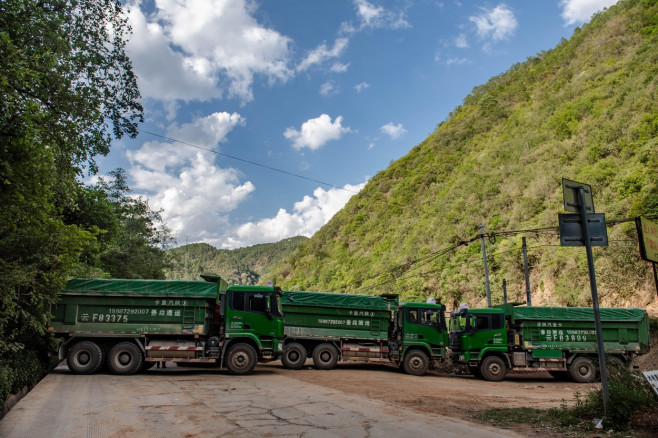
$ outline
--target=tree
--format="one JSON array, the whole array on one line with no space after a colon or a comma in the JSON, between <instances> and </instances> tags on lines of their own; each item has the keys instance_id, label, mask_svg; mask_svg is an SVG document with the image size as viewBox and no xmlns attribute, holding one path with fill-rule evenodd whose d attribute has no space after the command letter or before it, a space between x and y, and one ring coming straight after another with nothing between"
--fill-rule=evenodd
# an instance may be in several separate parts
<instances>
[{"instance_id":1,"label":"tree","mask_svg":"<svg viewBox=\"0 0 658 438\"><path fill-rule=\"evenodd\" d=\"M125 41L129 30L119 2L108 0L5 0L0 3L0 205L0 351L0 401L7 392L41 377L33 373L20 373L10 368L31 369L35 367L15 363L18 353L28 348L36 348L34 338L44 344L48 307L56 298L69 270L77 263L80 253L95 242L96 233L62 221L62 211L73 204L78 185L76 179L83 171L96 172L95 156L107 154L112 140L126 135L134 137L143 115L139 92L130 61L125 52Z\"/></svg>"},{"instance_id":2,"label":"tree","mask_svg":"<svg viewBox=\"0 0 658 438\"><path fill-rule=\"evenodd\" d=\"M75 276L87 277L140 278L165 279L165 269L169 267L169 258L165 250L173 240L170 230L164 225L159 211L152 210L147 201L139 197L131 196L123 168L109 172L109 180L102 178L93 186L80 186L74 207L67 208L64 213L65 223L75 224L96 236L95 245L88 247L80 256L79 263L75 268Z\"/></svg>"}]
</instances>

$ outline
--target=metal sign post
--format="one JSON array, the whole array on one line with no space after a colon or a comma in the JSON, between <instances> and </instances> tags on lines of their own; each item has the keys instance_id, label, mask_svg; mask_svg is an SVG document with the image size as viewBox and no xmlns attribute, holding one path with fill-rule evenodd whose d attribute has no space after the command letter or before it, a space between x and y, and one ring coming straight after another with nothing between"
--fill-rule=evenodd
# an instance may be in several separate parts
<instances>
[{"instance_id":1,"label":"metal sign post","mask_svg":"<svg viewBox=\"0 0 658 438\"><path fill-rule=\"evenodd\" d=\"M599 364L601 378L604 412L604 416L607 416L609 401L608 373L606 364L597 287L592 250L592 245L605 246L608 242L604 215L595 215L591 186L573 181L563 179L564 203L565 210L580 213L576 215L559 215L561 246L585 246L586 249L595 323Z\"/></svg>"},{"instance_id":2,"label":"metal sign post","mask_svg":"<svg viewBox=\"0 0 658 438\"><path fill-rule=\"evenodd\" d=\"M583 225L583 235L585 242L587 256L591 290L595 320L595 324L597 339L597 345L601 377L602 389L604 412L604 416L607 416L609 401L608 376L603 340L601 319L600 314L597 288L594 265L591 240L590 242L587 218L587 209L585 205L585 197L584 188L580 187L578 191L581 209L580 213Z\"/></svg>"}]
</instances>

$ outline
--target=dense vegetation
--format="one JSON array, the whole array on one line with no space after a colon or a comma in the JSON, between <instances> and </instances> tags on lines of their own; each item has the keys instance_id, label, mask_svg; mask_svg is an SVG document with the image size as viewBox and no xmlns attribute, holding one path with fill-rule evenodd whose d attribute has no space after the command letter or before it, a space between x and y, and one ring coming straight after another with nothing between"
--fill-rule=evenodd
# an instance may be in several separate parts
<instances>
[{"instance_id":1,"label":"dense vegetation","mask_svg":"<svg viewBox=\"0 0 658 438\"><path fill-rule=\"evenodd\" d=\"M258 245L234 250L221 250L204 243L186 245L173 249L168 252L172 260L171 268L166 271L167 279L177 279L198 280L200 274L212 274L222 276L229 284L252 285L266 282L271 279L262 276L294 251L300 244L308 239L299 235L276 243Z\"/></svg>"},{"instance_id":2,"label":"dense vegetation","mask_svg":"<svg viewBox=\"0 0 658 438\"><path fill-rule=\"evenodd\" d=\"M39 380L49 365L52 340L46 332L49 309L67 278L74 275L145 277L164 277L165 253L158 246L168 240L167 229L158 229L159 214L149 209L146 201L130 198L122 171L114 171L110 179L86 188L78 181L83 172L96 173L95 156L107 154L112 140L126 135L135 137L142 113L136 81L124 50L128 27L119 2L93 0L7 0L0 2L0 184L0 351L0 406L8 394Z\"/></svg>"},{"instance_id":3,"label":"dense vegetation","mask_svg":"<svg viewBox=\"0 0 658 438\"><path fill-rule=\"evenodd\" d=\"M502 301L501 282L506 278L511 299L520 300L525 296L521 236L528 238L533 304L584 305L590 298L584 249L558 247L557 214L563 212L561 178L592 184L596 209L609 220L658 215L658 8L655 0L628 0L595 16L591 22L555 47L514 66L475 89L426 140L377 175L334 218L271 274L285 288L370 293L395 292L410 300L438 296L449 306L467 300L473 305L485 303L479 224L484 224L494 304ZM608 226L609 247L594 249L600 294L604 304L624 305L630 297L638 301L638 291L655 294L650 265L639 260L635 227L631 221Z\"/></svg>"}]
</instances>

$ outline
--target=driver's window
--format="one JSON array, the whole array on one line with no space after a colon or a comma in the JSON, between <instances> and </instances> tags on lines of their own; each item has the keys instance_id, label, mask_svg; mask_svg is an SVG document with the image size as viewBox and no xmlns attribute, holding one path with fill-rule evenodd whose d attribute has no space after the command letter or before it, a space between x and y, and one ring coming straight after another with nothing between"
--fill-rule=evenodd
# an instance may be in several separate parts
<instances>
[{"instance_id":1,"label":"driver's window","mask_svg":"<svg viewBox=\"0 0 658 438\"><path fill-rule=\"evenodd\" d=\"M408 312L408 322L412 323L417 324L419 320L418 315L418 310L416 309L409 309Z\"/></svg>"},{"instance_id":2,"label":"driver's window","mask_svg":"<svg viewBox=\"0 0 658 438\"><path fill-rule=\"evenodd\" d=\"M253 312L257 312L264 313L268 311L269 307L269 300L267 295L261 294L256 294L248 296L248 310Z\"/></svg>"},{"instance_id":3,"label":"driver's window","mask_svg":"<svg viewBox=\"0 0 658 438\"><path fill-rule=\"evenodd\" d=\"M490 321L489 315L477 315L474 319L474 325L473 329L479 331L488 330L491 328L490 325L489 321Z\"/></svg>"}]
</instances>

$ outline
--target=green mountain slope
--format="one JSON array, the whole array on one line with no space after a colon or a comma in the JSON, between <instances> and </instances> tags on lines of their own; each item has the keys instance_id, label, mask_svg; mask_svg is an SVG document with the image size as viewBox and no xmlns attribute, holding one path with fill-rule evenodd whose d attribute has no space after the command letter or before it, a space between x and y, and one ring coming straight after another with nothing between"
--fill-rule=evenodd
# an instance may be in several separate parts
<instances>
[{"instance_id":1,"label":"green mountain slope","mask_svg":"<svg viewBox=\"0 0 658 438\"><path fill-rule=\"evenodd\" d=\"M367 293L395 292L407 300L438 296L448 305L468 301L473 305L486 303L480 239L458 246L478 235L481 222L487 235L487 250L494 304L502 301L502 279L507 279L509 298L520 301L525 295L521 237L527 237L534 304L586 305L590 297L584 248L561 248L557 232L557 214L563 212L561 178L592 184L597 213L606 213L607 220L658 215L658 93L658 7L654 1L624 1L599 15L553 49L526 60L475 89L428 138L376 176L334 218L272 273L280 285L292 289L322 290ZM639 261L634 224L627 222L608 227L610 247L595 249L599 288L604 304L646 306L655 294L650 264Z\"/></svg>"},{"instance_id":2,"label":"green mountain slope","mask_svg":"<svg viewBox=\"0 0 658 438\"><path fill-rule=\"evenodd\" d=\"M212 274L221 276L230 284L254 285L260 282L266 283L270 278L261 276L289 255L303 242L309 239L299 236L274 243L256 245L249 247L233 250L221 250L204 243L198 243L186 245L170 250L169 254L172 258L172 268L166 272L167 279L177 279L198 280L200 274Z\"/></svg>"}]
</instances>

